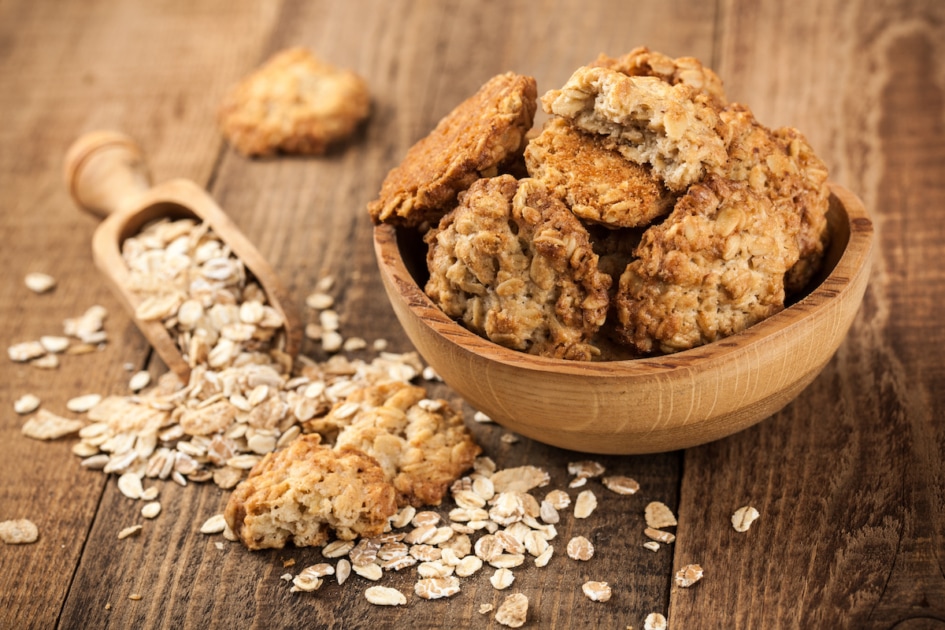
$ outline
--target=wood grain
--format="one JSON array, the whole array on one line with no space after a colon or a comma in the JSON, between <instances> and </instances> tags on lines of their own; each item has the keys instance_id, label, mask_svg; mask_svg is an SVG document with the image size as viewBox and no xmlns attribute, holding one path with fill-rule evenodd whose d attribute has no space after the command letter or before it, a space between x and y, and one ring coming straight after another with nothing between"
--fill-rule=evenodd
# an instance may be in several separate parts
<instances>
[{"instance_id":1,"label":"wood grain","mask_svg":"<svg viewBox=\"0 0 945 630\"><path fill-rule=\"evenodd\" d=\"M602 503L588 523L560 527L557 555L546 570L521 570L513 588L531 596L530 628L641 628L647 612L668 612L672 628L933 628L945 625L945 428L945 363L939 311L945 300L945 229L939 215L945 199L945 6L935 0L838 0L596 3L556 0L494 2L399 0L389 2L165 0L161 2L9 0L0 4L0 257L6 281L0 285L0 311L6 344L61 332L62 320L100 302L109 309L109 345L96 354L64 358L56 373L3 361L0 398L8 411L0 416L0 518L32 518L41 530L33 546L0 546L0 628L497 627L477 607L503 599L482 572L453 601L419 602L403 575L389 582L409 593L410 606L394 610L374 608L363 601L364 580L299 597L280 579L290 558L298 568L319 558L318 551L299 549L254 553L197 532L202 521L222 508L226 495L212 486L161 485L162 514L136 537L117 541L118 530L141 520L140 505L119 494L113 479L80 468L67 439L47 445L21 437L11 401L30 390L56 413L77 393L126 393L127 365L163 370L92 264L90 241L98 222L76 211L60 178L65 150L84 130L118 128L142 143L157 183L183 176L203 186L272 264L299 310L320 276L333 275L343 334L388 339L393 351L411 348L385 297L373 256L370 222L364 209L389 168L450 109L495 73L512 70L536 76L540 92L561 85L576 67L603 52L616 56L640 44L674 55L694 55L713 64L733 98L749 103L764 124L798 126L831 168L831 178L860 195L876 225L878 242L870 288L846 341L821 375L787 409L738 435L696 449L659 455L599 458L612 473L633 475L642 485L639 495L619 498L595 486ZM213 113L225 89L277 49L299 44L366 77L375 99L371 120L348 144L324 158L247 160L224 147ZM506 445L497 426L473 425L477 438L502 467L530 463L548 467L554 487L567 483L566 464L584 456L527 440ZM679 508L678 541L656 554L642 549L642 507L651 499ZM564 557L562 540L574 533L588 535L598 549L593 562L581 565ZM691 561L706 567L706 578L689 590L672 587L671 571ZM748 533L738 534L728 524L732 510L750 502L763 514ZM578 590L585 579L609 580L616 594L606 605L588 601ZM60 282L52 294L34 295L21 282L28 271L48 271ZM321 351L309 340L302 350L318 359Z\"/></svg>"},{"instance_id":2,"label":"wood grain","mask_svg":"<svg viewBox=\"0 0 945 630\"><path fill-rule=\"evenodd\" d=\"M700 560L708 570L704 588L673 592L670 618L684 627L702 622L708 606L728 609L725 626L740 628L770 627L929 628L945 626L945 550L943 493L945 440L940 411L945 408L942 361L928 350L943 347L942 327L931 325L945 295L941 267L928 264L933 241L941 243L942 223L933 218L942 204L945 172L942 137L945 7L937 3L883 3L882 7L839 4L826 11L823 3L787 6L734 2L726 4L720 69L732 91L753 103L761 121L800 126L839 178L861 193L875 212L880 242L865 305L840 351L821 376L785 411L752 429L727 440L686 452L676 564ZM721 526L740 505L753 504L763 515L746 535ZM790 43L804 33L803 51ZM718 579L707 579L713 566Z\"/></svg>"}]
</instances>

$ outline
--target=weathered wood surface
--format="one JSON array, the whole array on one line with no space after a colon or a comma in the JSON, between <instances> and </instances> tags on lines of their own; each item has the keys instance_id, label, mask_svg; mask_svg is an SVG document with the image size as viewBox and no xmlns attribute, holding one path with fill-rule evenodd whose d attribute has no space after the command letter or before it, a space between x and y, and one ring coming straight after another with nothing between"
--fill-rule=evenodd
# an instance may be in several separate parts
<instances>
[{"instance_id":1,"label":"weathered wood surface","mask_svg":"<svg viewBox=\"0 0 945 630\"><path fill-rule=\"evenodd\" d=\"M117 541L116 531L139 520L138 509L104 475L80 469L69 439L46 445L22 437L12 401L27 391L38 395L49 410L65 413L65 400L82 392L125 393L129 365L163 371L92 265L89 243L97 221L75 210L61 182L62 157L70 142L86 130L116 128L135 136L148 154L156 183L180 175L204 185L277 270L300 306L321 275L335 274L344 333L388 340L395 351L410 348L385 300L374 262L365 206L387 171L440 117L492 75L509 69L536 76L540 92L563 83L573 69L603 51L616 56L641 43L673 55L695 55L716 67L732 98L749 103L763 123L800 127L830 167L833 179L859 193L874 218L878 239L872 282L850 336L821 376L784 411L739 435L678 454L600 459L613 472L635 476L643 490L630 499L598 492L603 502L587 525L562 527L556 556L548 568L519 571L514 587L532 599L529 628L642 627L647 612L665 612L672 628L924 628L945 627L945 333L938 310L945 304L945 228L939 217L945 198L945 6L936 0L871 3L863 1L611 3L561 2L168 2L7 0L0 7L0 218L2 226L0 309L5 345L61 331L62 320L98 303L108 307L110 344L97 354L65 358L54 373L7 361L0 363L0 519L31 518L41 530L35 545L0 547L0 628L171 627L495 627L478 605L502 601L483 571L454 599L383 610L363 601L364 580L299 597L280 580L286 558L304 567L318 552L302 549L252 554L233 544L219 550L196 528L226 502L217 488L162 486L163 513L139 537ZM376 101L371 121L349 145L324 158L247 161L226 148L215 127L214 110L226 88L276 49L304 43L330 62L353 68L367 78ZM566 463L580 456L526 441L502 444L499 427L472 427L501 467L531 462L549 468L555 486L566 483ZM655 498L679 509L678 542L656 554L641 549L642 507ZM561 552L571 533L590 533L598 552L587 565L569 561ZM707 578L690 590L672 587L671 572L690 561L703 564ZM46 271L60 281L54 293L39 296L26 291L21 279L30 271ZM748 503L763 513L748 534L737 534L728 523L732 510ZM591 603L579 591L585 579L608 580L616 589L610 603ZM410 579L395 575L388 583L411 593Z\"/></svg>"}]
</instances>

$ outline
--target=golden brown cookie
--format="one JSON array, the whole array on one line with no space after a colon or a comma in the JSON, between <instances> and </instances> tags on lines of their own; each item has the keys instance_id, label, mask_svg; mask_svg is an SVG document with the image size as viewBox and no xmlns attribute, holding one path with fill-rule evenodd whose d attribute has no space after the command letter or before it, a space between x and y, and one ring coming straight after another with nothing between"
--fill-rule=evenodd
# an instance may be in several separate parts
<instances>
[{"instance_id":1,"label":"golden brown cookie","mask_svg":"<svg viewBox=\"0 0 945 630\"><path fill-rule=\"evenodd\" d=\"M732 104L719 113L724 126L728 160L718 174L733 181L746 182L753 192L766 196L783 212L797 212L800 217L800 230L798 234L799 260L787 273L786 288L789 293L800 291L819 269L829 237L826 218L829 202L828 171L826 166L815 154L803 135L794 128L781 128L773 131L758 122L746 105Z\"/></svg>"},{"instance_id":2,"label":"golden brown cookie","mask_svg":"<svg viewBox=\"0 0 945 630\"><path fill-rule=\"evenodd\" d=\"M636 251L637 259L630 263L621 277L615 301L618 330L624 341L644 352L675 352L704 344L737 333L784 308L784 274L798 259L797 235L800 225L799 213L778 208L768 197L754 193L747 185L712 176L703 183L691 186L665 221L647 230Z\"/></svg>"},{"instance_id":3,"label":"golden brown cookie","mask_svg":"<svg viewBox=\"0 0 945 630\"><path fill-rule=\"evenodd\" d=\"M319 60L306 48L292 48L276 54L259 69L236 85L225 97L217 117L224 136L242 154L248 156L269 156L278 153L318 155L323 153L333 144L351 135L370 112L370 95L365 81L352 71L337 69Z\"/></svg>"},{"instance_id":4,"label":"golden brown cookie","mask_svg":"<svg viewBox=\"0 0 945 630\"><path fill-rule=\"evenodd\" d=\"M566 118L583 131L601 136L606 140L605 146L612 146L625 157L639 164L649 164L670 191L680 192L700 181L709 173L723 166L727 158L718 112L701 98L696 90L685 84L672 85L657 77L645 76L629 76L612 69L600 67L584 67L577 70L562 89L549 91L541 100L545 111Z\"/></svg>"},{"instance_id":5,"label":"golden brown cookie","mask_svg":"<svg viewBox=\"0 0 945 630\"><path fill-rule=\"evenodd\" d=\"M267 454L253 469L248 477L236 487L227 504L224 517L231 530L249 549L280 548L289 542L301 547L325 544L332 530L338 538L348 540L361 536L368 537L382 533L388 518L397 511L396 492L386 479L383 471L374 459L356 450L334 450L321 444L318 434L299 437L283 450Z\"/></svg>"},{"instance_id":6,"label":"golden brown cookie","mask_svg":"<svg viewBox=\"0 0 945 630\"><path fill-rule=\"evenodd\" d=\"M413 226L436 222L455 205L457 195L481 177L492 177L520 157L526 134L531 127L537 106L536 84L533 78L512 73L506 73L492 78L475 94L462 103L440 121L431 133L411 147L401 164L390 171L384 181L378 198L367 206L374 223L390 223Z\"/></svg>"},{"instance_id":7,"label":"golden brown cookie","mask_svg":"<svg viewBox=\"0 0 945 630\"><path fill-rule=\"evenodd\" d=\"M649 167L632 162L613 149L605 147L602 137L583 133L561 118L552 118L546 124L541 134L529 142L525 151L525 159L530 177L542 182L550 193L564 202L579 218L612 228L633 227L644 225L669 212L676 198L668 192Z\"/></svg>"},{"instance_id":8,"label":"golden brown cookie","mask_svg":"<svg viewBox=\"0 0 945 630\"><path fill-rule=\"evenodd\" d=\"M379 462L387 480L396 489L399 504L410 504L416 507L440 504L448 488L460 475L471 467L475 458L481 451L464 424L462 414L443 400L428 400L423 388L400 382L391 382L357 390L328 414L328 421L336 420L344 425L337 437L335 449L355 449L371 456Z\"/></svg>"},{"instance_id":9,"label":"golden brown cookie","mask_svg":"<svg viewBox=\"0 0 945 630\"><path fill-rule=\"evenodd\" d=\"M500 345L542 356L586 361L594 357L597 350L588 342L606 318L610 278L597 269L598 257L592 250L586 229L561 201L550 195L538 181L529 178L519 181L508 175L478 181L461 197L460 204L427 234L429 279L424 290L448 316L458 319L470 329Z\"/></svg>"},{"instance_id":10,"label":"golden brown cookie","mask_svg":"<svg viewBox=\"0 0 945 630\"><path fill-rule=\"evenodd\" d=\"M721 109L728 103L721 80L715 72L693 57L672 58L662 53L650 50L646 47L638 47L618 58L612 58L602 53L590 66L608 68L629 76L646 76L657 77L672 85L681 84L688 85L706 97L711 105Z\"/></svg>"}]
</instances>

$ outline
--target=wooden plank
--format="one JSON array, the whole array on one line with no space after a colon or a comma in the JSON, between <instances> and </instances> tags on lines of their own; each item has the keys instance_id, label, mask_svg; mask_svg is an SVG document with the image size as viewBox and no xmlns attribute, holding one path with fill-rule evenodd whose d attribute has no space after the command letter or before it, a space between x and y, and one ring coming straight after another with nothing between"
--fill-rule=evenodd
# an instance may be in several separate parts
<instances>
[{"instance_id":1,"label":"wooden plank","mask_svg":"<svg viewBox=\"0 0 945 630\"><path fill-rule=\"evenodd\" d=\"M106 306L110 314L106 324L110 342L100 353L63 357L58 371L46 371L3 360L0 391L6 410L0 421L0 440L5 446L0 463L0 478L4 479L2 518L30 518L39 525L40 540L31 546L0 546L0 566L4 567L0 592L0 627L53 627L63 606L105 483L105 476L80 469L68 439L49 446L21 436L22 419L11 412L12 401L28 391L39 396L48 410L70 416L65 400L81 393L127 393L128 363L136 370L144 366L150 351L113 299L92 264L90 240L97 221L77 211L62 183L61 167L66 148L81 132L101 127L119 128L134 135L148 151L156 179L183 174L206 179L212 171L221 143L213 124L215 102L240 71L257 58L259 41L249 37L268 14L254 4L167 2L157 5L104 1L80 3L4 2L0 8L0 139L0 228L5 240L0 255L5 281L0 288L0 318L5 324L4 344L62 334L62 320L79 315L95 303ZM30 271L46 271L59 281L51 294L34 295L25 288L21 279ZM200 59L190 54L199 41Z\"/></svg>"},{"instance_id":2,"label":"wooden plank","mask_svg":"<svg viewBox=\"0 0 945 630\"><path fill-rule=\"evenodd\" d=\"M859 2L761 3L732 1L724 3L719 70L732 96L752 105L762 123L794 125L803 130L831 168L834 177L862 196L880 235L871 284L863 307L844 345L822 374L791 406L748 432L685 453L676 565L700 561L707 577L695 588L673 590L670 620L674 627L727 627L769 627L932 628L945 623L945 579L940 558L945 557L945 505L941 492L945 478L945 429L940 421L945 402L945 381L939 349L945 340L939 310L945 299L945 276L937 263L945 232L937 215L945 200L945 125L941 115L945 101L945 6L935 2ZM733 510L750 503L762 513L750 531L739 535L728 522Z\"/></svg>"},{"instance_id":3,"label":"wooden plank","mask_svg":"<svg viewBox=\"0 0 945 630\"><path fill-rule=\"evenodd\" d=\"M711 55L714 9L696 1L679 7L681 22L671 25L656 11L637 12L621 3L605 11L588 10L584 3L556 2L540 8L553 19L535 19L536 6L527 3L405 2L285 3L274 25L261 24L254 36L268 53L289 45L306 44L331 63L355 69L367 78L375 98L373 119L351 143L323 158L248 160L226 151L210 192L282 275L300 307L320 276L333 275L337 280L335 294L344 334L388 339L393 351L410 349L383 295L373 258L370 222L363 207L376 193L384 174L438 119L492 75L510 69L537 76L540 93L563 82L574 68L604 51L616 56L645 41L674 54ZM202 627L294 627L301 623L318 627L463 627L493 623L477 612L481 603L498 604L506 594L488 584L489 569L464 582L464 592L450 601L425 602L412 595L414 575L393 575L383 582L407 593L411 605L399 610L370 607L362 597L368 582L356 577L342 589L329 582L316 595L291 594L282 579L285 560L295 560L294 570L322 560L317 550L295 549L251 553L228 542L222 551L195 530L203 520L221 509L223 497L214 487L163 488L164 513L137 538L115 541L116 532L134 520L137 508L107 486L62 618L63 627L106 624L118 627L197 626ZM642 549L643 507L650 499L678 503L679 453L646 457L600 458L612 473L633 475L643 487L635 497L618 497L591 483L602 503L591 520L560 527L555 556L547 569L520 569L514 588L530 595L533 627L640 627L647 612L667 610L670 551L655 553ZM548 467L554 488L567 483L566 464L582 456L524 441L511 446L500 441L500 428L475 425L477 436L501 467L530 463ZM566 540L581 532L598 547L593 563L582 565L565 557ZM588 601L579 590L586 578L614 583L615 596L606 606ZM322 357L315 343L307 342L305 354ZM257 60L241 68L247 73ZM136 591L143 599L128 600Z\"/></svg>"}]
</instances>

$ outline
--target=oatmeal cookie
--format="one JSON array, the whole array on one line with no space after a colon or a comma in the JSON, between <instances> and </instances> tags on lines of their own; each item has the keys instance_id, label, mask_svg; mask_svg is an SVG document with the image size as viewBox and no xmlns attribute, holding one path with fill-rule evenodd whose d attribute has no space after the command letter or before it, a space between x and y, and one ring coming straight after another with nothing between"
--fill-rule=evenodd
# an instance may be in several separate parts
<instances>
[{"instance_id":1,"label":"oatmeal cookie","mask_svg":"<svg viewBox=\"0 0 945 630\"><path fill-rule=\"evenodd\" d=\"M470 329L500 345L542 356L587 361L597 354L589 340L603 323L608 307L610 278L598 270L598 259L589 242L587 230L562 202L550 195L538 181L505 175L478 181L461 197L460 204L424 237L429 247L427 261L431 276L424 290L448 316L458 319Z\"/></svg>"},{"instance_id":2,"label":"oatmeal cookie","mask_svg":"<svg viewBox=\"0 0 945 630\"><path fill-rule=\"evenodd\" d=\"M718 112L701 98L695 89L683 83L672 85L657 77L645 76L629 76L612 69L600 67L584 67L577 70L562 89L549 91L541 100L545 111L566 118L583 131L600 135L605 139L605 146L611 146L627 158L639 164L649 164L670 191L680 192L703 179L707 174L723 166L727 159Z\"/></svg>"},{"instance_id":3,"label":"oatmeal cookie","mask_svg":"<svg viewBox=\"0 0 945 630\"><path fill-rule=\"evenodd\" d=\"M785 212L795 211L800 215L801 227L798 235L800 260L787 272L786 287L788 292L796 292L802 289L818 270L829 238L826 215L829 205L828 171L826 166L815 154L803 135L794 128L780 128L772 131L757 121L748 107L738 104L733 104L719 112L725 131L728 160L719 174L731 180L746 182L754 192L769 197L778 208Z\"/></svg>"},{"instance_id":4,"label":"oatmeal cookie","mask_svg":"<svg viewBox=\"0 0 945 630\"><path fill-rule=\"evenodd\" d=\"M533 78L512 73L506 73L492 78L474 95L462 103L440 121L431 133L411 147L401 164L390 171L384 181L378 198L367 206L374 223L384 222L413 226L436 222L455 205L457 195L479 178L493 176L520 158L526 135L532 125L537 106L536 84Z\"/></svg>"},{"instance_id":5,"label":"oatmeal cookie","mask_svg":"<svg viewBox=\"0 0 945 630\"><path fill-rule=\"evenodd\" d=\"M352 71L335 68L319 60L306 48L291 48L275 55L259 69L235 86L225 97L217 116L224 136L242 154L248 156L269 156L280 153L322 155L330 145L350 136L370 112L370 95L365 81Z\"/></svg>"},{"instance_id":6,"label":"oatmeal cookie","mask_svg":"<svg viewBox=\"0 0 945 630\"><path fill-rule=\"evenodd\" d=\"M316 546L326 543L332 530L338 538L347 540L362 536L367 537L381 534L388 519L397 509L395 490L387 481L383 470L375 460L364 453L351 449L334 450L320 443L320 436L314 434L299 437L283 450L267 454L253 469L248 477L235 488L225 510L225 519L231 530L249 549L280 548L290 541L297 546Z\"/></svg>"},{"instance_id":7,"label":"oatmeal cookie","mask_svg":"<svg viewBox=\"0 0 945 630\"><path fill-rule=\"evenodd\" d=\"M462 413L455 410L444 400L428 400L424 388L400 382L390 382L357 390L328 414L328 421L335 419L344 425L337 437L334 449L353 449L370 455L380 464L386 479L396 489L400 505L410 504L416 507L440 504L451 483L472 466L474 459L481 451L464 424ZM352 405L357 405L357 412L348 415Z\"/></svg>"},{"instance_id":8,"label":"oatmeal cookie","mask_svg":"<svg viewBox=\"0 0 945 630\"><path fill-rule=\"evenodd\" d=\"M739 332L784 308L784 274L798 259L797 235L800 225L799 214L778 208L768 197L753 192L746 184L711 176L704 183L693 185L664 222L647 230L632 262L621 277L615 301L618 332L624 340L644 352L675 352L704 344Z\"/></svg>"},{"instance_id":9,"label":"oatmeal cookie","mask_svg":"<svg viewBox=\"0 0 945 630\"><path fill-rule=\"evenodd\" d=\"M669 212L676 197L667 191L648 165L641 165L627 159L614 149L604 146L604 139L599 136L583 133L561 118L551 118L539 136L529 142L524 153L529 175L542 182L550 193L561 200L581 219L613 228L634 227L647 224L656 218Z\"/></svg>"},{"instance_id":10,"label":"oatmeal cookie","mask_svg":"<svg viewBox=\"0 0 945 630\"><path fill-rule=\"evenodd\" d=\"M682 84L690 86L707 99L707 103L717 108L725 107L727 100L721 80L715 72L693 57L682 57L674 59L662 53L650 50L646 47L638 47L618 58L612 58L602 53L590 66L608 68L629 76L649 76L659 78L671 85Z\"/></svg>"}]
</instances>

